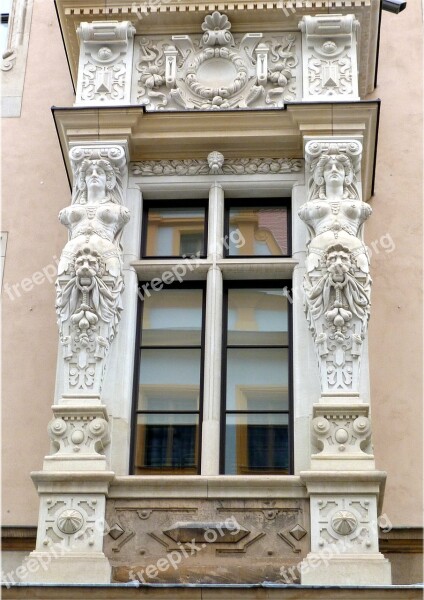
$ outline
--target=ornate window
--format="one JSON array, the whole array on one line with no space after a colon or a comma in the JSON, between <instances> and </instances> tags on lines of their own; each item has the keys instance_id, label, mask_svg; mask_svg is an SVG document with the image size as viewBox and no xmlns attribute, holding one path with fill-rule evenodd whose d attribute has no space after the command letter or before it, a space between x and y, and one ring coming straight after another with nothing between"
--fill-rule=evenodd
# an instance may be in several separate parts
<instances>
[{"instance_id":1,"label":"ornate window","mask_svg":"<svg viewBox=\"0 0 424 600\"><path fill-rule=\"evenodd\" d=\"M168 200L159 199L146 184L141 190L148 196L143 207L141 258L137 267L140 282L139 351L136 362L131 468L133 474L205 474L205 464L213 457L215 474L287 474L293 472L290 339L291 335L291 307L286 294L292 283L282 280L281 267L290 255L290 200L274 190L269 197L248 199L225 197L224 190L214 183L209 191L209 200L186 200L188 188L181 188L178 199Z\"/></svg>"}]
</instances>

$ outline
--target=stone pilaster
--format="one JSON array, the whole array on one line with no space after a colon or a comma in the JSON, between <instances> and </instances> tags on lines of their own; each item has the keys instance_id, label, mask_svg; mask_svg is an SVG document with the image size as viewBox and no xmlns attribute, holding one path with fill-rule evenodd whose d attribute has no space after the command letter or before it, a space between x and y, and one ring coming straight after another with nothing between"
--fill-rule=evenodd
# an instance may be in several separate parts
<instances>
[{"instance_id":1,"label":"stone pilaster","mask_svg":"<svg viewBox=\"0 0 424 600\"><path fill-rule=\"evenodd\" d=\"M107 527L105 523L106 494L114 473L110 471L105 450L110 441L109 416L101 396L109 350L118 332L124 286L121 238L123 230L130 217L128 209L124 206L127 171L127 148L120 144L91 144L72 147L70 156L74 179L71 205L60 211L59 219L69 232L69 239L62 252L58 268L56 309L62 350L58 358L63 390L58 403L52 407L54 417L48 427L51 444L51 454L45 457L42 473L32 473L40 498L40 508L36 549L31 556L44 566L35 573L35 581L66 583L108 583L110 579L110 565L103 552L103 541Z\"/></svg>"},{"instance_id":2,"label":"stone pilaster","mask_svg":"<svg viewBox=\"0 0 424 600\"><path fill-rule=\"evenodd\" d=\"M311 470L300 473L310 497L311 531L311 552L302 563L302 584L348 585L387 584L391 582L390 564L378 550L378 506L386 474L375 471L371 442L371 426L369 406L360 396L364 378L368 377L367 355L365 351L370 305L371 283L368 254L363 237L364 223L371 213L369 205L362 201L361 176L362 143L360 139L333 138L307 139L305 148L307 199L297 212L308 228L308 237L303 286L305 314L314 343L321 388L320 399L313 405Z\"/></svg>"}]
</instances>

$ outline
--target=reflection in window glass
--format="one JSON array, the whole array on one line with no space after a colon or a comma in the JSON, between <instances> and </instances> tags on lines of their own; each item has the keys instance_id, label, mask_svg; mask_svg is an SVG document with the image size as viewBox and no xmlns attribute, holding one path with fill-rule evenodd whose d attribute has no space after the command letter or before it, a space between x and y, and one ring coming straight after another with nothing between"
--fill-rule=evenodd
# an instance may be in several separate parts
<instances>
[{"instance_id":1,"label":"reflection in window glass","mask_svg":"<svg viewBox=\"0 0 424 600\"><path fill-rule=\"evenodd\" d=\"M288 415L280 414L229 414L226 418L226 437L225 474L287 474L289 470L289 452Z\"/></svg>"},{"instance_id":2,"label":"reflection in window glass","mask_svg":"<svg viewBox=\"0 0 424 600\"><path fill-rule=\"evenodd\" d=\"M228 345L288 345L288 317L287 298L283 289L229 289L228 294Z\"/></svg>"},{"instance_id":3,"label":"reflection in window glass","mask_svg":"<svg viewBox=\"0 0 424 600\"><path fill-rule=\"evenodd\" d=\"M199 417L201 405L201 382L203 303L203 289L193 287L181 289L166 288L144 298L142 309L139 385L137 404L137 421L135 425L134 470L135 474L194 474L198 472L199 458Z\"/></svg>"},{"instance_id":4,"label":"reflection in window glass","mask_svg":"<svg viewBox=\"0 0 424 600\"><path fill-rule=\"evenodd\" d=\"M288 254L288 234L287 211L286 207L230 207L229 212L229 243L228 256L283 256ZM230 235L238 230L246 242L242 245L233 243L232 239L238 240L237 235Z\"/></svg>"},{"instance_id":5,"label":"reflection in window glass","mask_svg":"<svg viewBox=\"0 0 424 600\"><path fill-rule=\"evenodd\" d=\"M148 208L147 213L147 222L145 256L158 257L199 256L203 256L205 252L205 208L197 207L193 208Z\"/></svg>"},{"instance_id":6,"label":"reflection in window glass","mask_svg":"<svg viewBox=\"0 0 424 600\"><path fill-rule=\"evenodd\" d=\"M176 472L190 474L196 474L197 470L198 422L198 415L185 415L141 414L137 419L135 469L135 474L163 474Z\"/></svg>"}]
</instances>

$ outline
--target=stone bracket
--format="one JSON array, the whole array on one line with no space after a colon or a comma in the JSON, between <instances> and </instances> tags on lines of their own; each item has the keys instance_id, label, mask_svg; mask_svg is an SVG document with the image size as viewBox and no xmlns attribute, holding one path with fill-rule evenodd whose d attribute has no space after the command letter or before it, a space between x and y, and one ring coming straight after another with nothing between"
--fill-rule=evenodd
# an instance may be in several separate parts
<instances>
[{"instance_id":1,"label":"stone bracket","mask_svg":"<svg viewBox=\"0 0 424 600\"><path fill-rule=\"evenodd\" d=\"M332 101L353 100L359 100L358 81L357 36L359 24L354 15L343 15L334 14L330 15L304 16L298 25L302 32L303 78L303 101L319 101L329 97Z\"/></svg>"},{"instance_id":2,"label":"stone bracket","mask_svg":"<svg viewBox=\"0 0 424 600\"><path fill-rule=\"evenodd\" d=\"M91 23L84 22L78 27L77 32L80 42L80 52L76 101L76 106L126 104L130 102L131 73L133 50L133 41L135 30L130 21L95 21Z\"/></svg>"}]
</instances>

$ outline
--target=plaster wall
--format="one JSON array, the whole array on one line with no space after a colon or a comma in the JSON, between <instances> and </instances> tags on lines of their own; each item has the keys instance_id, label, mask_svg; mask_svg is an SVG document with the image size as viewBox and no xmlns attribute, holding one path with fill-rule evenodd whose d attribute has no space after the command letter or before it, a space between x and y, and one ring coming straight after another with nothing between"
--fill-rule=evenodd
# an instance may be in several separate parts
<instances>
[{"instance_id":1,"label":"plaster wall","mask_svg":"<svg viewBox=\"0 0 424 600\"><path fill-rule=\"evenodd\" d=\"M2 231L9 231L3 281L2 306L2 434L3 442L2 461L3 507L2 525L36 525L38 518L38 496L29 475L30 471L40 469L43 457L49 450L46 426L51 417L55 381L57 346L57 331L54 307L55 297L54 284L47 281L45 274L33 275L47 266L50 277L56 267L54 257L60 255L60 251L66 240L66 231L57 221L58 211L69 203L70 191L50 109L52 104L70 106L73 102L73 91L53 2L46 0L36 0L34 5L21 117L2 119Z\"/></svg>"},{"instance_id":2,"label":"plaster wall","mask_svg":"<svg viewBox=\"0 0 424 600\"><path fill-rule=\"evenodd\" d=\"M366 241L372 252L371 260L373 281L369 344L373 438L376 467L388 472L383 509L393 524L419 526L422 518L422 418L423 393L422 384L422 200L423 196L422 115L422 50L423 38L421 5L416 2L408 2L407 9L398 15L384 12L382 18L378 85L372 97L382 99L377 158L375 194L371 201L373 213L366 226Z\"/></svg>"}]
</instances>

